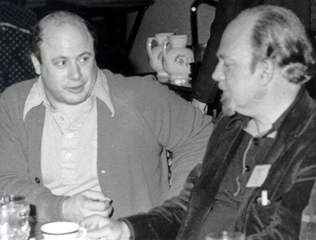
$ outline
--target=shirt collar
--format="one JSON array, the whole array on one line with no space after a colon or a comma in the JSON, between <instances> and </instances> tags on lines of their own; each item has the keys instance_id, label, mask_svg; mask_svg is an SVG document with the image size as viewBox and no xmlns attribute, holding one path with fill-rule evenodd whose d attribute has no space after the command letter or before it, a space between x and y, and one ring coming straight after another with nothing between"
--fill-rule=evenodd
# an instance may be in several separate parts
<instances>
[{"instance_id":1,"label":"shirt collar","mask_svg":"<svg viewBox=\"0 0 316 240\"><path fill-rule=\"evenodd\" d=\"M24 120L27 114L31 109L44 103L45 106L50 106L48 99L46 98L44 86L43 85L41 76L39 76L35 83L33 85L26 99L26 101L24 107L23 116L23 120ZM115 110L111 100L107 78L102 70L98 69L97 79L93 90L91 94L91 96L99 98L99 99L105 103L110 110L111 111L111 115L113 118L115 114Z\"/></svg>"},{"instance_id":2,"label":"shirt collar","mask_svg":"<svg viewBox=\"0 0 316 240\"><path fill-rule=\"evenodd\" d=\"M255 138L260 139L258 138L263 138L267 137L271 138L275 138L277 133L284 121L284 120L297 103L299 99L300 99L304 92L304 88L301 88L296 96L294 100L290 105L279 117L272 125L272 127L266 132L265 133L255 137Z\"/></svg>"}]
</instances>

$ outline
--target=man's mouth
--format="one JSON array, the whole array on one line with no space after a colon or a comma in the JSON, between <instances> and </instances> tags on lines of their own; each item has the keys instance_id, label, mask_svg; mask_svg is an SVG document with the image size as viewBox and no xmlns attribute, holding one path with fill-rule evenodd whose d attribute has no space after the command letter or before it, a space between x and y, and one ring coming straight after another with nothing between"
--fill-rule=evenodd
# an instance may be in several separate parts
<instances>
[{"instance_id":1,"label":"man's mouth","mask_svg":"<svg viewBox=\"0 0 316 240\"><path fill-rule=\"evenodd\" d=\"M222 92L221 97L220 99L222 103L225 101L227 101L228 97L227 98L227 94L224 93L226 92Z\"/></svg>"},{"instance_id":2,"label":"man's mouth","mask_svg":"<svg viewBox=\"0 0 316 240\"><path fill-rule=\"evenodd\" d=\"M68 91L72 92L73 93L78 93L82 92L83 88L84 90L84 85L79 85L81 86L67 87Z\"/></svg>"}]
</instances>

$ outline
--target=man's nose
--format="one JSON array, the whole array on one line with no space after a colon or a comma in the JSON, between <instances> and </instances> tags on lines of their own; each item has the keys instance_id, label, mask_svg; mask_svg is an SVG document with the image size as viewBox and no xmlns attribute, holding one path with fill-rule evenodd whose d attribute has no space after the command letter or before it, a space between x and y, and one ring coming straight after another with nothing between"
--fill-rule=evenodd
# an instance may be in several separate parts
<instances>
[{"instance_id":1,"label":"man's nose","mask_svg":"<svg viewBox=\"0 0 316 240\"><path fill-rule=\"evenodd\" d=\"M76 63L72 63L74 64L71 64L69 71L69 78L75 80L80 79L81 75L81 71L80 66Z\"/></svg>"},{"instance_id":2,"label":"man's nose","mask_svg":"<svg viewBox=\"0 0 316 240\"><path fill-rule=\"evenodd\" d=\"M222 66L221 68L220 63L218 63L215 68L212 74L212 79L213 79L218 82L222 80L223 80L224 76L222 69Z\"/></svg>"}]
</instances>

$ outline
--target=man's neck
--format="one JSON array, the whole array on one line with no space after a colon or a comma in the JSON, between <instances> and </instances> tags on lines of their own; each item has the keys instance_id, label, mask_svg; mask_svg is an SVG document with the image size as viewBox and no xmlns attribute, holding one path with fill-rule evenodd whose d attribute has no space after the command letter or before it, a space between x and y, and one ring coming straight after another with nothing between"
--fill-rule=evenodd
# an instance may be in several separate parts
<instances>
[{"instance_id":1,"label":"man's neck","mask_svg":"<svg viewBox=\"0 0 316 240\"><path fill-rule=\"evenodd\" d=\"M260 107L261 111L258 111L257 114L254 114L245 129L248 133L255 137L259 137L268 135L274 131L271 132L271 128L276 127L274 125L283 114L288 110L295 100L297 95L297 94L285 99L286 98L280 99L278 100L280 101L274 101L270 103L272 104L266 104L265 107L261 108Z\"/></svg>"},{"instance_id":2,"label":"man's neck","mask_svg":"<svg viewBox=\"0 0 316 240\"><path fill-rule=\"evenodd\" d=\"M273 123L266 121L268 122L265 122L259 121L253 118L248 122L248 123L244 130L252 136L255 137L261 137L265 135L269 132L273 125Z\"/></svg>"}]
</instances>

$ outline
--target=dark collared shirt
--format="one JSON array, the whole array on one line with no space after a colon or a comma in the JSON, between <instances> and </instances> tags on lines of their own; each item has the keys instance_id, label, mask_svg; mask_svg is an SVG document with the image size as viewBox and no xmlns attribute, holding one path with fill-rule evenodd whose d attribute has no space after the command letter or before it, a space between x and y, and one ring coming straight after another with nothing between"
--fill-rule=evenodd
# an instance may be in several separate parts
<instances>
[{"instance_id":1,"label":"dark collared shirt","mask_svg":"<svg viewBox=\"0 0 316 240\"><path fill-rule=\"evenodd\" d=\"M209 213L204 225L202 227L198 239L205 239L205 235L210 232L220 232L224 230L232 230L237 217L240 206L246 194L251 189L246 187L248 181L255 166L262 163L268 154L275 141L275 138L269 137L269 134L278 130L288 113L293 107L303 91L301 90L291 105L273 124L271 129L266 133L260 137L255 138L245 131L243 131L242 141L241 141L229 167L221 183L219 190L216 195L214 207Z\"/></svg>"},{"instance_id":2,"label":"dark collared shirt","mask_svg":"<svg viewBox=\"0 0 316 240\"><path fill-rule=\"evenodd\" d=\"M215 199L216 199L213 209L210 212L200 234L200 239L204 239L204 236L209 232L219 232L225 230L232 230L235 221L241 204L245 195L250 189L245 187L255 166L263 161L274 142L273 138L266 137L261 139L258 141L254 141L252 136L244 131L243 138L233 159L225 175ZM243 160L244 154L246 154L245 159L245 164L243 164Z\"/></svg>"}]
</instances>

